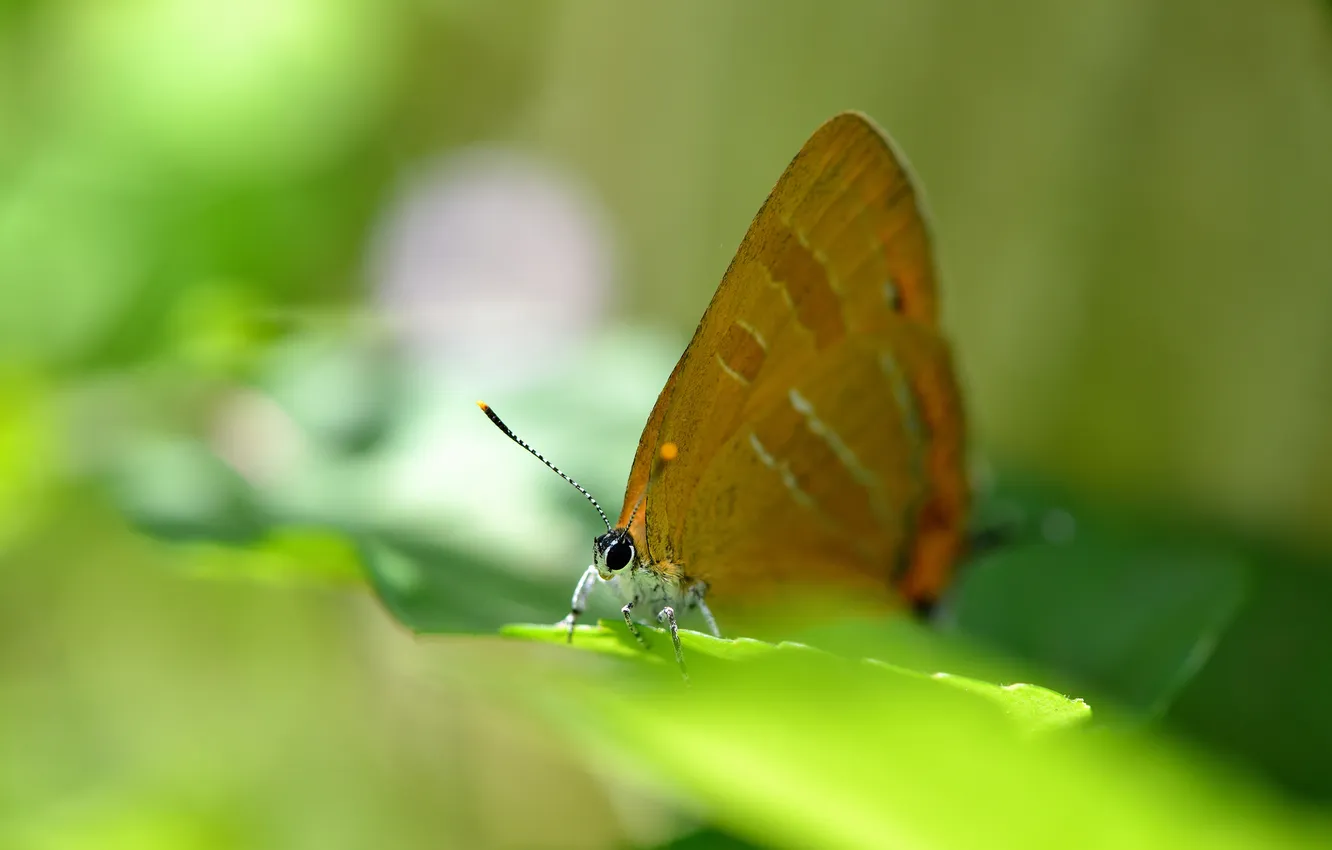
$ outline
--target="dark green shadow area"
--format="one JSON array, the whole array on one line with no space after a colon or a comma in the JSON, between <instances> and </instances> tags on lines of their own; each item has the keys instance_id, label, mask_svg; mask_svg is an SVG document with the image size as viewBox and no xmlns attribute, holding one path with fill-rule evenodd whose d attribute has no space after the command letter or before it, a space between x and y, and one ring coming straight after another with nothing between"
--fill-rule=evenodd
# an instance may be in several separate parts
<instances>
[{"instance_id":1,"label":"dark green shadow area","mask_svg":"<svg viewBox=\"0 0 1332 850\"><path fill-rule=\"evenodd\" d=\"M1287 788L1311 799L1332 800L1332 651L1332 562L1327 554L1309 552L1166 512L1086 501L1055 487L1012 478L980 505L981 516L1006 517L1015 530L1007 544L964 566L939 624L942 629L1030 665L1023 673L1058 689L1082 694L1098 706L1098 720L1161 720L1170 730L1246 761ZM1051 535L1041 526L1053 515L1061 534Z\"/></svg>"},{"instance_id":2,"label":"dark green shadow area","mask_svg":"<svg viewBox=\"0 0 1332 850\"><path fill-rule=\"evenodd\" d=\"M356 544L369 582L389 612L406 627L421 633L466 633L489 632L514 619L558 619L558 613L567 608L570 585L564 582L543 581L529 574L506 570L489 561L447 547L386 533L360 535Z\"/></svg>"}]
</instances>

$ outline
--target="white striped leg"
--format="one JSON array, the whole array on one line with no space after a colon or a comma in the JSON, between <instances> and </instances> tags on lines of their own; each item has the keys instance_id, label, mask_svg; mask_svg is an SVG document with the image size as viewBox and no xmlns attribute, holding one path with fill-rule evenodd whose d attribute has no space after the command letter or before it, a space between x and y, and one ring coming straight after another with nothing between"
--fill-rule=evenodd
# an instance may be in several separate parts
<instances>
[{"instance_id":1,"label":"white striped leg","mask_svg":"<svg viewBox=\"0 0 1332 850\"><path fill-rule=\"evenodd\" d=\"M634 606L634 602L630 600L622 609L622 614L626 624L630 632L645 650L649 649L649 645L633 621L631 612Z\"/></svg>"},{"instance_id":2,"label":"white striped leg","mask_svg":"<svg viewBox=\"0 0 1332 850\"><path fill-rule=\"evenodd\" d=\"M660 611L657 617L658 622L667 622L674 649L676 660L684 679L687 683L689 678L683 656L674 609L668 606Z\"/></svg>"},{"instance_id":3,"label":"white striped leg","mask_svg":"<svg viewBox=\"0 0 1332 850\"><path fill-rule=\"evenodd\" d=\"M575 624L585 609L587 600L593 586L598 576L596 565L590 565L579 581L572 596L570 614L556 625L567 625L567 634L568 642L572 642Z\"/></svg>"},{"instance_id":4,"label":"white striped leg","mask_svg":"<svg viewBox=\"0 0 1332 850\"><path fill-rule=\"evenodd\" d=\"M721 638L719 629L712 613L701 597L695 603L711 633L714 637Z\"/></svg>"}]
</instances>

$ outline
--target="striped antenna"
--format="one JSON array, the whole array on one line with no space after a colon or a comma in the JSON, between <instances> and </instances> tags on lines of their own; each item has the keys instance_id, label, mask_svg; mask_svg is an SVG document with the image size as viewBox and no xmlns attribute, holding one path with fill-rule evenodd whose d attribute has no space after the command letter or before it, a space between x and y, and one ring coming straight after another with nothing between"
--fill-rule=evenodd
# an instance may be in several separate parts
<instances>
[{"instance_id":1,"label":"striped antenna","mask_svg":"<svg viewBox=\"0 0 1332 850\"><path fill-rule=\"evenodd\" d=\"M591 494L532 447L516 435L484 401L477 401L478 406L496 426L501 431L512 440L534 456L544 464L576 489L590 502L600 515L608 531L614 530L611 523L599 504Z\"/></svg>"}]
</instances>

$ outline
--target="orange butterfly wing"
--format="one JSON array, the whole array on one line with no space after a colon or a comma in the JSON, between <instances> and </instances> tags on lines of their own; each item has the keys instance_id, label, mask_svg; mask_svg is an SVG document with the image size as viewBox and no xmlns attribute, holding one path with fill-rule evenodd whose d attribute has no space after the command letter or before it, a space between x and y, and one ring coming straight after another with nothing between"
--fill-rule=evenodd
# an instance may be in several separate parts
<instances>
[{"instance_id":1,"label":"orange butterfly wing","mask_svg":"<svg viewBox=\"0 0 1332 850\"><path fill-rule=\"evenodd\" d=\"M907 173L885 136L864 115L844 112L820 127L792 161L754 220L689 344L657 400L639 442L620 521L623 526L645 488L649 488L632 530L649 562L709 584L710 601L777 585L832 582L838 588L883 593L892 584L910 601L932 601L942 591L961 547L967 506L961 405L946 343L937 330L937 298L926 227ZM648 485L651 463L666 440L678 444L679 456Z\"/></svg>"}]
</instances>

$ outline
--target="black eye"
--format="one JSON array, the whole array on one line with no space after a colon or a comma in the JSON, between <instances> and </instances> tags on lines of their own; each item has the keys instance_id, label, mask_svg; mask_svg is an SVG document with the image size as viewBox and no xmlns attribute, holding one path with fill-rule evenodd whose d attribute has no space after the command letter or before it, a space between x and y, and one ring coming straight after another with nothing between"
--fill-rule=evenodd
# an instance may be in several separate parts
<instances>
[{"instance_id":1,"label":"black eye","mask_svg":"<svg viewBox=\"0 0 1332 850\"><path fill-rule=\"evenodd\" d=\"M610 546L605 555L606 564L609 570L617 571L629 564L633 557L634 548L631 543L617 541Z\"/></svg>"}]
</instances>

